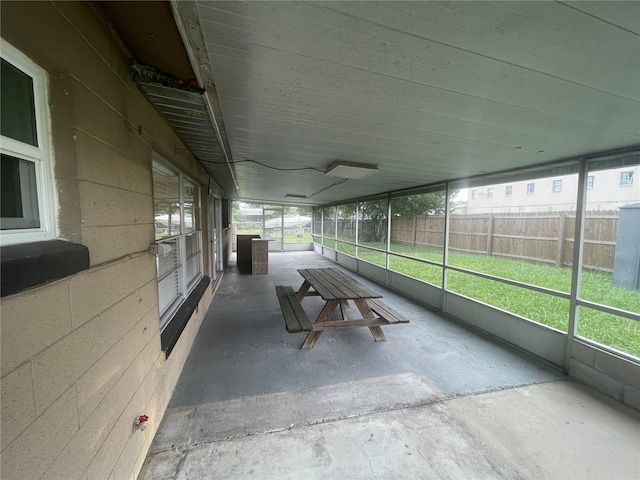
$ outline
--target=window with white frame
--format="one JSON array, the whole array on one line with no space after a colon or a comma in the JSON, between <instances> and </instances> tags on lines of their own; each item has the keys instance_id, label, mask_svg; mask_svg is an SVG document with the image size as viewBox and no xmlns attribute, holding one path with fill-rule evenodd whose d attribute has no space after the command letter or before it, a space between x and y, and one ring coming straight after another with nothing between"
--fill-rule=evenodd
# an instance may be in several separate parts
<instances>
[{"instance_id":1,"label":"window with white frame","mask_svg":"<svg viewBox=\"0 0 640 480\"><path fill-rule=\"evenodd\" d=\"M475 189L474 188L471 192L471 198L473 199L477 199L478 195L478 191Z\"/></svg>"},{"instance_id":2,"label":"window with white frame","mask_svg":"<svg viewBox=\"0 0 640 480\"><path fill-rule=\"evenodd\" d=\"M560 179L553 181L552 189L552 193L553 192L557 193L562 191L562 180Z\"/></svg>"},{"instance_id":3,"label":"window with white frame","mask_svg":"<svg viewBox=\"0 0 640 480\"><path fill-rule=\"evenodd\" d=\"M505 196L510 197L512 196L513 189L512 185L507 185L505 188Z\"/></svg>"},{"instance_id":4,"label":"window with white frame","mask_svg":"<svg viewBox=\"0 0 640 480\"><path fill-rule=\"evenodd\" d=\"M198 185L176 170L154 153L153 164L153 183L155 236L158 247L156 256L161 329L163 329L198 283L203 274L202 237L200 218L200 197Z\"/></svg>"},{"instance_id":5,"label":"window with white frame","mask_svg":"<svg viewBox=\"0 0 640 480\"><path fill-rule=\"evenodd\" d=\"M47 93L46 72L13 47L3 40L0 57L1 67L0 75L1 91L0 148L1 160L0 243L6 245L51 239L55 238L55 195L53 185L53 172L49 138L50 132Z\"/></svg>"},{"instance_id":6,"label":"window with white frame","mask_svg":"<svg viewBox=\"0 0 640 480\"><path fill-rule=\"evenodd\" d=\"M528 183L527 186L527 194L529 194L530 195L535 193L535 183Z\"/></svg>"},{"instance_id":7,"label":"window with white frame","mask_svg":"<svg viewBox=\"0 0 640 480\"><path fill-rule=\"evenodd\" d=\"M634 172L632 171L626 171L620 173L620 185L623 186L633 185L633 177Z\"/></svg>"},{"instance_id":8,"label":"window with white frame","mask_svg":"<svg viewBox=\"0 0 640 480\"><path fill-rule=\"evenodd\" d=\"M587 184L586 188L589 190L594 188L594 175L588 175L587 180Z\"/></svg>"},{"instance_id":9,"label":"window with white frame","mask_svg":"<svg viewBox=\"0 0 640 480\"><path fill-rule=\"evenodd\" d=\"M494 195L494 189L493 187L489 187L487 190L487 198L492 199Z\"/></svg>"}]
</instances>

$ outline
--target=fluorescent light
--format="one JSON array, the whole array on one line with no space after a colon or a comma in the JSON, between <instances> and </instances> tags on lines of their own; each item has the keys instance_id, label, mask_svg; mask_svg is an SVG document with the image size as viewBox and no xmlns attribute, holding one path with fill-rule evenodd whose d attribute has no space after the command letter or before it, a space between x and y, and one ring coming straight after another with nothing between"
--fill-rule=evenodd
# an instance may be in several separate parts
<instances>
[{"instance_id":1,"label":"fluorescent light","mask_svg":"<svg viewBox=\"0 0 640 480\"><path fill-rule=\"evenodd\" d=\"M326 170L325 175L330 176L352 179L363 179L378 172L378 166L372 165L362 164L338 161L331 164Z\"/></svg>"},{"instance_id":2,"label":"fluorescent light","mask_svg":"<svg viewBox=\"0 0 640 480\"><path fill-rule=\"evenodd\" d=\"M293 198L298 199L306 199L307 197L306 195L296 194L286 194L285 197L285 199Z\"/></svg>"}]
</instances>

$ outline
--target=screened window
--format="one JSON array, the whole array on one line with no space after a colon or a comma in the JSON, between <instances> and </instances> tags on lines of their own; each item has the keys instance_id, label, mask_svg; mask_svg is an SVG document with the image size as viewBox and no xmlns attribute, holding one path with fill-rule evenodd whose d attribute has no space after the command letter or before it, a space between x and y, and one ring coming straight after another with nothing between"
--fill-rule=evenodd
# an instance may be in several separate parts
<instances>
[{"instance_id":1,"label":"screened window","mask_svg":"<svg viewBox=\"0 0 640 480\"><path fill-rule=\"evenodd\" d=\"M336 207L332 206L323 208L323 221L322 225L323 231L323 245L332 249L335 249L336 219Z\"/></svg>"},{"instance_id":2,"label":"screened window","mask_svg":"<svg viewBox=\"0 0 640 480\"><path fill-rule=\"evenodd\" d=\"M632 171L628 171L624 172L620 172L620 185L625 186L629 185L633 185L633 177L634 172Z\"/></svg>"},{"instance_id":3,"label":"screened window","mask_svg":"<svg viewBox=\"0 0 640 480\"><path fill-rule=\"evenodd\" d=\"M511 185L507 185L505 188L505 196L510 197L511 197L513 192L513 188Z\"/></svg>"},{"instance_id":4,"label":"screened window","mask_svg":"<svg viewBox=\"0 0 640 480\"><path fill-rule=\"evenodd\" d=\"M54 229L55 212L48 138L48 116L46 98L46 74L43 70L11 46L3 42L2 55L0 59L1 108L0 129L0 175L1 181L0 212L1 216L0 223L1 237L3 245L43 240L55 237Z\"/></svg>"},{"instance_id":5,"label":"screened window","mask_svg":"<svg viewBox=\"0 0 640 480\"><path fill-rule=\"evenodd\" d=\"M321 243L322 237L322 208L314 208L313 211L313 238L314 242Z\"/></svg>"},{"instance_id":6,"label":"screened window","mask_svg":"<svg viewBox=\"0 0 640 480\"><path fill-rule=\"evenodd\" d=\"M337 239L337 250L348 255L355 256L356 230L357 212L356 203L341 205L337 206L337 229L336 233Z\"/></svg>"},{"instance_id":7,"label":"screened window","mask_svg":"<svg viewBox=\"0 0 640 480\"><path fill-rule=\"evenodd\" d=\"M440 287L442 283L442 265L444 245L446 198L446 190L434 190L414 194L391 197L391 220L389 269L399 273Z\"/></svg>"},{"instance_id":8,"label":"screened window","mask_svg":"<svg viewBox=\"0 0 640 480\"><path fill-rule=\"evenodd\" d=\"M473 199L477 199L478 195L478 191L475 189L474 188L471 192L471 198Z\"/></svg>"},{"instance_id":9,"label":"screened window","mask_svg":"<svg viewBox=\"0 0 640 480\"><path fill-rule=\"evenodd\" d=\"M565 298L571 287L571 268L562 268L571 264L573 251L570 236L575 224L575 214L567 213L576 211L576 199L567 201L559 196L554 204L547 198L540 199L533 196L512 196L509 200L494 199L490 209L452 209L448 223L448 251L446 257L447 268L443 286L448 290L537 322L567 332L570 302ZM540 175L528 179L522 174L517 183L496 183L483 186L488 190L505 191L508 186L527 186L527 191L533 193L535 179L550 187L556 177L544 177ZM457 188L455 183L450 188L452 195L449 205L455 205L454 194ZM578 182L578 174L572 174L567 181Z\"/></svg>"},{"instance_id":10,"label":"screened window","mask_svg":"<svg viewBox=\"0 0 640 480\"><path fill-rule=\"evenodd\" d=\"M203 275L202 236L200 221L200 194L198 186L166 163L158 156L154 154L153 167L154 215L155 237L158 245L156 258L161 328L164 328Z\"/></svg>"},{"instance_id":11,"label":"screened window","mask_svg":"<svg viewBox=\"0 0 640 480\"><path fill-rule=\"evenodd\" d=\"M635 356L640 358L640 323L623 313L640 314L640 273L638 267L638 262L640 251L638 243L638 231L640 189L616 188L613 181L614 188L607 189L605 197L595 190L586 192L587 211L584 220L584 230L579 299L581 303L577 317L577 334L581 337ZM614 167L596 170L593 163L590 167L589 177L594 176L594 170L602 179L615 179L625 173ZM620 314L604 311L603 306L621 310ZM600 206L600 210L595 210L592 205Z\"/></svg>"},{"instance_id":12,"label":"screened window","mask_svg":"<svg viewBox=\"0 0 640 480\"><path fill-rule=\"evenodd\" d=\"M535 190L535 183L528 183L527 186L527 194L534 194Z\"/></svg>"},{"instance_id":13,"label":"screened window","mask_svg":"<svg viewBox=\"0 0 640 480\"><path fill-rule=\"evenodd\" d=\"M490 199L494 197L494 188L488 188L487 191L487 198L489 198Z\"/></svg>"},{"instance_id":14,"label":"screened window","mask_svg":"<svg viewBox=\"0 0 640 480\"><path fill-rule=\"evenodd\" d=\"M313 241L311 234L312 215L312 211L310 207L296 206L294 207L285 207L283 239L285 244L293 244L308 243Z\"/></svg>"},{"instance_id":15,"label":"screened window","mask_svg":"<svg viewBox=\"0 0 640 480\"><path fill-rule=\"evenodd\" d=\"M357 258L384 267L386 266L386 255L384 252L387 247L387 220L388 202L386 197L378 199L360 202L358 209L358 235L357 242L359 246L357 253Z\"/></svg>"},{"instance_id":16,"label":"screened window","mask_svg":"<svg viewBox=\"0 0 640 480\"><path fill-rule=\"evenodd\" d=\"M553 182L552 191L556 193L562 191L562 180L554 180Z\"/></svg>"},{"instance_id":17,"label":"screened window","mask_svg":"<svg viewBox=\"0 0 640 480\"><path fill-rule=\"evenodd\" d=\"M593 189L594 185L594 177L593 175L589 175L587 179L587 189Z\"/></svg>"}]
</instances>

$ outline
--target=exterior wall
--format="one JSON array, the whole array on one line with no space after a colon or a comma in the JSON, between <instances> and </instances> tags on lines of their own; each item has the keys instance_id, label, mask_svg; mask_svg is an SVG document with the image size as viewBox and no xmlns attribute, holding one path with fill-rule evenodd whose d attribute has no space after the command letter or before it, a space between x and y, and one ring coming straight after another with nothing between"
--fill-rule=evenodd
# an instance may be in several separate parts
<instances>
[{"instance_id":1,"label":"exterior wall","mask_svg":"<svg viewBox=\"0 0 640 480\"><path fill-rule=\"evenodd\" d=\"M588 344L574 340L572 344L570 360L567 370L569 375L595 388L603 393L640 411L640 369L638 365L620 356L615 355Z\"/></svg>"},{"instance_id":2,"label":"exterior wall","mask_svg":"<svg viewBox=\"0 0 640 480\"><path fill-rule=\"evenodd\" d=\"M129 79L127 61L105 25L88 4L77 2L2 2L1 36L48 72L56 184L60 204L59 219L60 238L88 246L92 268L73 276L2 299L1 359L2 395L1 423L2 479L129 479L137 476L213 294L208 288L168 360L161 350L155 258L146 251L154 240L151 155L153 149L205 187L208 181L183 145ZM141 413L150 417L146 431L133 430L134 422ZM203 244L208 246L206 223L203 227ZM210 265L205 251L205 275Z\"/></svg>"},{"instance_id":3,"label":"exterior wall","mask_svg":"<svg viewBox=\"0 0 640 480\"><path fill-rule=\"evenodd\" d=\"M524 212L575 211L576 205L578 176L576 174L501 184L494 186L494 198L487 198L487 190L491 185L482 187L468 188L466 207L457 207L456 213L465 214L472 214L506 212L513 213ZM587 211L603 211L616 210L622 206L640 201L640 166L592 172L588 175L595 177L593 189L587 190ZM620 186L620 172L633 171L634 175L633 185ZM553 181L562 179L562 192L552 192ZM527 194L527 183L535 183L535 194ZM506 197L505 190L506 185L511 185L513 188L511 197ZM477 198L472 199L472 189L478 192Z\"/></svg>"}]
</instances>

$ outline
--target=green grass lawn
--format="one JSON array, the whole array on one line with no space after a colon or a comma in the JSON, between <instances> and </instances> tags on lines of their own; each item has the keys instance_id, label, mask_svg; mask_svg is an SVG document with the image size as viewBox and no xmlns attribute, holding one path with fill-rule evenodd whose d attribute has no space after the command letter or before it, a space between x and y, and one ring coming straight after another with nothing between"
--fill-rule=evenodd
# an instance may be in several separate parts
<instances>
[{"instance_id":1,"label":"green grass lawn","mask_svg":"<svg viewBox=\"0 0 640 480\"><path fill-rule=\"evenodd\" d=\"M284 236L284 242L287 243L309 243L313 241L311 233L305 233L300 235L296 234L289 234Z\"/></svg>"},{"instance_id":2,"label":"green grass lawn","mask_svg":"<svg viewBox=\"0 0 640 480\"><path fill-rule=\"evenodd\" d=\"M448 290L458 293L566 332L568 328L569 301L550 295L459 272L448 271ZM451 251L449 257L449 263L454 266L569 293L571 282L571 269L563 267L469 253ZM579 335L640 357L640 322L634 321L586 308L580 308ZM640 312L640 292L629 290L613 285L611 273L584 271L582 277L581 298L598 303L634 312ZM390 269L440 287L442 280L442 268L406 258L390 256ZM393 244L390 251L437 262L442 262L442 249ZM361 247L358 251L358 258L385 267L385 253ZM351 255L355 255L355 247L338 242L338 250ZM386 245L379 242L370 242L362 245L384 250Z\"/></svg>"},{"instance_id":3,"label":"green grass lawn","mask_svg":"<svg viewBox=\"0 0 640 480\"><path fill-rule=\"evenodd\" d=\"M288 234L284 236L284 243L309 243L313 241L311 233L305 233L300 235L296 234ZM255 227L257 228L251 229L238 230L236 233L239 234L258 234L262 236L263 232L261 228ZM281 236L281 234L270 233L271 237L279 239Z\"/></svg>"},{"instance_id":4,"label":"green grass lawn","mask_svg":"<svg viewBox=\"0 0 640 480\"><path fill-rule=\"evenodd\" d=\"M338 241L337 246L337 250L340 252L351 256L355 256L355 247L356 246L345 243Z\"/></svg>"}]
</instances>

